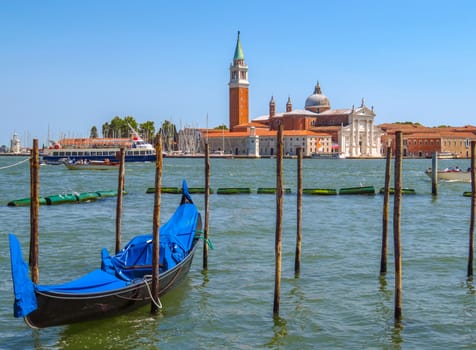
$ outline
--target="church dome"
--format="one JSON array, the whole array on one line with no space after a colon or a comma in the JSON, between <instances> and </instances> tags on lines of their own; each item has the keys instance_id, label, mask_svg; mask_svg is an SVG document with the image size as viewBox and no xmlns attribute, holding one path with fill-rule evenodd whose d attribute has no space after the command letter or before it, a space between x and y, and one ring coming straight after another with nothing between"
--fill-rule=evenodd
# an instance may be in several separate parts
<instances>
[{"instance_id":1,"label":"church dome","mask_svg":"<svg viewBox=\"0 0 476 350\"><path fill-rule=\"evenodd\" d=\"M330 102L328 98L323 94L320 87L319 82L318 82L315 87L314 93L307 98L305 104L305 109L308 110L319 113L324 111L330 109Z\"/></svg>"}]
</instances>

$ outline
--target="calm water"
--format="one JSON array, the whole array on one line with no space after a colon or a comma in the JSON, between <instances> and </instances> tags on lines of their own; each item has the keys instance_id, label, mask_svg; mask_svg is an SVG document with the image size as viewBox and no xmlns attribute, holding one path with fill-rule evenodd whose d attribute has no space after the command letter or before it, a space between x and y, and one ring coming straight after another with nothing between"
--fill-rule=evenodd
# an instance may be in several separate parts
<instances>
[{"instance_id":1,"label":"calm water","mask_svg":"<svg viewBox=\"0 0 476 350\"><path fill-rule=\"evenodd\" d=\"M150 317L148 307L121 317L83 324L32 331L20 320L12 317L13 300L7 234L13 232L19 235L26 258L29 235L29 208L7 207L7 201L29 196L29 172L27 163L0 171L0 299L0 349L7 349L300 349L328 348L385 349L472 349L476 347L476 297L473 284L466 279L470 216L470 199L462 196L463 191L470 190L470 184L440 183L438 198L431 198L431 180L422 172L431 165L431 160L404 160L404 187L415 188L417 195L402 197L401 233L403 268L403 320L400 327L394 324L394 279L392 222L389 226L388 273L384 279L379 279L383 196L307 196L303 198L303 237L301 275L294 277L294 256L296 229L296 160L284 160L285 186L292 188L293 194L284 197L283 264L280 317L273 319L275 204L274 195L211 195L210 233L215 249L209 251L209 270L202 271L202 249L198 251L188 278L181 286L162 299L164 307L159 317ZM58 283L80 275L100 265L100 248L114 249L115 229L115 198L91 203L40 207L40 283ZM384 160L304 160L304 187L341 188L372 184L378 189L384 185ZM123 241L151 230L153 195L144 193L154 182L154 164L128 164L126 168L126 191L123 208ZM275 160L240 160L212 159L211 164L211 187L275 187ZM41 195L117 189L117 173L70 171L60 166L41 166ZM164 159L162 186L179 186L185 177L191 187L204 187L204 159ZM178 204L179 196L163 194L161 217L167 219ZM464 168L470 165L468 160L440 160L440 167L456 165ZM22 158L0 157L0 167L17 162ZM195 203L203 211L203 195L194 195Z\"/></svg>"}]
</instances>

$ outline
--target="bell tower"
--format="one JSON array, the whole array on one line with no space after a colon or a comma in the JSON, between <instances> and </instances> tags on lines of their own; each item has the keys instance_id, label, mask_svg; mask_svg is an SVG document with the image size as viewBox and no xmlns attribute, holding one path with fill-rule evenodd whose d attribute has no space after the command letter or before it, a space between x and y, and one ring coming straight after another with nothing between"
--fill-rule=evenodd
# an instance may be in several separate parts
<instances>
[{"instance_id":1,"label":"bell tower","mask_svg":"<svg viewBox=\"0 0 476 350\"><path fill-rule=\"evenodd\" d=\"M230 65L229 97L229 125L230 131L234 131L234 129L237 125L249 123L249 98L248 89L249 85L248 78L248 67L245 63L244 56L240 40L240 32L238 31L237 41L232 65Z\"/></svg>"}]
</instances>

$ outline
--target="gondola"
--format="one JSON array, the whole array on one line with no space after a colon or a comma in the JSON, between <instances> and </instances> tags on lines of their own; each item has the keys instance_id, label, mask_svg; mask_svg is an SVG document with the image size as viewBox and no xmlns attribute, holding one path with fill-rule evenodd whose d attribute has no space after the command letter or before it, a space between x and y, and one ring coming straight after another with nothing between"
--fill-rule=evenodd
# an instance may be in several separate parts
<instances>
[{"instance_id":1,"label":"gondola","mask_svg":"<svg viewBox=\"0 0 476 350\"><path fill-rule=\"evenodd\" d=\"M28 276L28 266L23 260L19 242L15 235L9 234L12 275L15 296L14 309L14 317L22 317L31 328L43 328L99 319L128 312L151 302L152 266L152 233L134 237L117 255L111 256L104 247L101 253L101 267L75 280L59 285L42 285L33 283ZM171 218L160 227L159 296L163 295L179 284L186 276L191 266L194 253L198 245L198 234L201 229L201 217L188 192L187 186L184 180L182 198L180 204Z\"/></svg>"}]
</instances>

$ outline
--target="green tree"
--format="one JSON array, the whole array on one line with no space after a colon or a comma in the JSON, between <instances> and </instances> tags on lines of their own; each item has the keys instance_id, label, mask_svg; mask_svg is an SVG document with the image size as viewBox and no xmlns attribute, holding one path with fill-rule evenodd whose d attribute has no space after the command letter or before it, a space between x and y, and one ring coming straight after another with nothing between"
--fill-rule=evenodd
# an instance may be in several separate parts
<instances>
[{"instance_id":1,"label":"green tree","mask_svg":"<svg viewBox=\"0 0 476 350\"><path fill-rule=\"evenodd\" d=\"M177 135L176 128L174 124L167 120L165 120L162 125L160 130L159 131L162 137L163 148L165 152L167 152L172 151L176 149L177 139Z\"/></svg>"},{"instance_id":2,"label":"green tree","mask_svg":"<svg viewBox=\"0 0 476 350\"><path fill-rule=\"evenodd\" d=\"M228 130L228 128L225 124L221 124L221 125L215 127L214 129L219 130Z\"/></svg>"},{"instance_id":3,"label":"green tree","mask_svg":"<svg viewBox=\"0 0 476 350\"><path fill-rule=\"evenodd\" d=\"M110 126L108 122L107 122L102 125L102 134L104 138L110 137L109 136L109 134Z\"/></svg>"},{"instance_id":4,"label":"green tree","mask_svg":"<svg viewBox=\"0 0 476 350\"><path fill-rule=\"evenodd\" d=\"M153 121L147 121L145 122L140 124L138 132L142 135L143 138L146 142L153 143L153 142L155 135L155 126Z\"/></svg>"},{"instance_id":5,"label":"green tree","mask_svg":"<svg viewBox=\"0 0 476 350\"><path fill-rule=\"evenodd\" d=\"M121 137L129 137L130 133L131 135L131 129L130 131L131 126L136 132L138 128L138 124L134 118L135 117L129 116L125 116L127 117L124 117L123 121Z\"/></svg>"},{"instance_id":6,"label":"green tree","mask_svg":"<svg viewBox=\"0 0 476 350\"><path fill-rule=\"evenodd\" d=\"M90 138L97 138L98 136L98 132L96 126L93 126L91 129L90 134Z\"/></svg>"}]
</instances>

